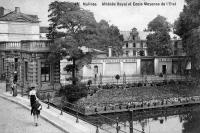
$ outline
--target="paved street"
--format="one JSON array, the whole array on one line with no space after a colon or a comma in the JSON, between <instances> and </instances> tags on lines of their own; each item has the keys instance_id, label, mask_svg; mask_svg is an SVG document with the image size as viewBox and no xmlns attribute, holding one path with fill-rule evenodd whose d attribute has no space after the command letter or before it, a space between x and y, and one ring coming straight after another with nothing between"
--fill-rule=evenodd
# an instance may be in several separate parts
<instances>
[{"instance_id":1,"label":"paved street","mask_svg":"<svg viewBox=\"0 0 200 133\"><path fill-rule=\"evenodd\" d=\"M11 102L3 99L0 96L0 133L62 133L62 131L61 131L49 123L45 121L42 119L40 119L40 124L38 127L34 126L33 120L33 116L31 116L30 111L27 110L21 106Z\"/></svg>"}]
</instances>

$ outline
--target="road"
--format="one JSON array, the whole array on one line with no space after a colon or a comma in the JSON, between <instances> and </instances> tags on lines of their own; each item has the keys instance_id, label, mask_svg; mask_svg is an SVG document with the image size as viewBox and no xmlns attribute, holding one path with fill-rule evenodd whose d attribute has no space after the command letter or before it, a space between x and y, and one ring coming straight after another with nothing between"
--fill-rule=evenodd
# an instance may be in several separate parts
<instances>
[{"instance_id":1,"label":"road","mask_svg":"<svg viewBox=\"0 0 200 133\"><path fill-rule=\"evenodd\" d=\"M34 126L33 120L33 116L31 116L30 111L17 104L11 102L1 98L0 96L0 133L64 133L51 124L42 119L40 119L39 123L40 123L38 127Z\"/></svg>"}]
</instances>

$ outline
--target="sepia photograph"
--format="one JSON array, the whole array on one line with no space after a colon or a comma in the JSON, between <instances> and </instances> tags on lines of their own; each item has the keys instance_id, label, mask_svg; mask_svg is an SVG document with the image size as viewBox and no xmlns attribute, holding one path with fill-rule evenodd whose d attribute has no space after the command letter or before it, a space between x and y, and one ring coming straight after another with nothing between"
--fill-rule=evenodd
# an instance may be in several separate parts
<instances>
[{"instance_id":1,"label":"sepia photograph","mask_svg":"<svg viewBox=\"0 0 200 133\"><path fill-rule=\"evenodd\" d=\"M0 133L200 133L200 0L0 0Z\"/></svg>"}]
</instances>

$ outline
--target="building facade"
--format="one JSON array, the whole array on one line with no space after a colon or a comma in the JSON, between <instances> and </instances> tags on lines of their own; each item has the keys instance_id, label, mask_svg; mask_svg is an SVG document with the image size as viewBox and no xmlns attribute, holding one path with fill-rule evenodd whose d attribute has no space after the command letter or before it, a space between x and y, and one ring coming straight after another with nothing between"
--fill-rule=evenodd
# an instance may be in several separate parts
<instances>
[{"instance_id":1,"label":"building facade","mask_svg":"<svg viewBox=\"0 0 200 133\"><path fill-rule=\"evenodd\" d=\"M15 74L17 74L17 81L18 85L24 88L28 88L31 83L36 84L42 90L56 88L59 86L60 78L60 63L53 64L47 61L47 58L49 53L49 49L52 42L48 40L40 40L39 23L37 15L30 15L21 13L19 7L16 7L14 11L4 15L1 9L0 24L0 75L5 74L10 83L13 79Z\"/></svg>"}]
</instances>

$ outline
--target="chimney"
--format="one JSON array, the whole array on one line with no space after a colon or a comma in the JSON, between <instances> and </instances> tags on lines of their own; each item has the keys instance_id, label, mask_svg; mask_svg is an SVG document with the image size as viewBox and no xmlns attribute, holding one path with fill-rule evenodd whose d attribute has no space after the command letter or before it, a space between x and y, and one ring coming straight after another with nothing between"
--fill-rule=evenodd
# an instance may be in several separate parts
<instances>
[{"instance_id":1,"label":"chimney","mask_svg":"<svg viewBox=\"0 0 200 133\"><path fill-rule=\"evenodd\" d=\"M109 51L108 55L109 53L108 57L112 57L112 47L110 45L108 48L108 53Z\"/></svg>"},{"instance_id":2,"label":"chimney","mask_svg":"<svg viewBox=\"0 0 200 133\"><path fill-rule=\"evenodd\" d=\"M18 13L20 12L20 7L15 7L15 12Z\"/></svg>"},{"instance_id":3,"label":"chimney","mask_svg":"<svg viewBox=\"0 0 200 133\"><path fill-rule=\"evenodd\" d=\"M0 17L4 15L4 7L0 7Z\"/></svg>"}]
</instances>

